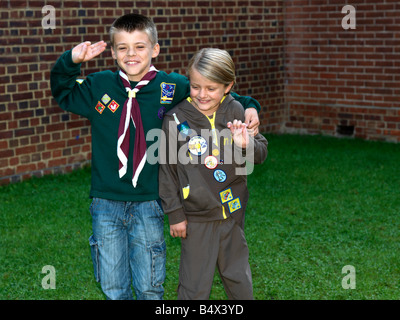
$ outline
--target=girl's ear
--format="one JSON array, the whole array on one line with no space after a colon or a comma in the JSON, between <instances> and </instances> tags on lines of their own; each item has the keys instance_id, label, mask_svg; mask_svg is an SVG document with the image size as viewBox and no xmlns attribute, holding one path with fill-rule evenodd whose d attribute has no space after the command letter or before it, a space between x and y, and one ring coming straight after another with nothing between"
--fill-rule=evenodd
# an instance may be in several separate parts
<instances>
[{"instance_id":1,"label":"girl's ear","mask_svg":"<svg viewBox=\"0 0 400 320\"><path fill-rule=\"evenodd\" d=\"M227 89L225 91L225 95L228 95L232 89L234 85L234 84L233 80L227 87Z\"/></svg>"}]
</instances>

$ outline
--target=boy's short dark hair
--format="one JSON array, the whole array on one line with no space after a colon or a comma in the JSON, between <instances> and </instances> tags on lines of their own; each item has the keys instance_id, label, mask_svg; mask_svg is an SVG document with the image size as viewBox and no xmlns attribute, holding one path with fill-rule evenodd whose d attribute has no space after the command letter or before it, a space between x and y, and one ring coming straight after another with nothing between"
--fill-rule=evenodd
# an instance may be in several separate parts
<instances>
[{"instance_id":1,"label":"boy's short dark hair","mask_svg":"<svg viewBox=\"0 0 400 320\"><path fill-rule=\"evenodd\" d=\"M154 47L158 42L158 36L156 27L153 21L145 16L138 14L132 13L122 16L114 21L110 29L110 34L111 46L114 46L114 36L116 32L121 31L132 32L136 30L143 31L148 35L149 39Z\"/></svg>"}]
</instances>

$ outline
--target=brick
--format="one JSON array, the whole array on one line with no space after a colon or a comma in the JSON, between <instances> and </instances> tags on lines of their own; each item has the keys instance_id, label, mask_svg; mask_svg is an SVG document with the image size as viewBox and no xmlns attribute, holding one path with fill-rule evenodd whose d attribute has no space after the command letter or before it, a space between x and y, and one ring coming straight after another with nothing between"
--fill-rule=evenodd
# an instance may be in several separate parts
<instances>
[{"instance_id":1,"label":"brick","mask_svg":"<svg viewBox=\"0 0 400 320\"><path fill-rule=\"evenodd\" d=\"M25 129L18 129L14 131L15 137L19 137L33 135L35 130L33 129L35 128L27 128Z\"/></svg>"},{"instance_id":2,"label":"brick","mask_svg":"<svg viewBox=\"0 0 400 320\"><path fill-rule=\"evenodd\" d=\"M16 149L16 153L15 153L17 156L20 155L28 154L36 152L36 147L35 145L31 145L31 146L24 147L22 148L18 148Z\"/></svg>"},{"instance_id":3,"label":"brick","mask_svg":"<svg viewBox=\"0 0 400 320\"><path fill-rule=\"evenodd\" d=\"M46 144L46 149L49 150L60 149L65 148L66 144L66 141L56 141L54 142L53 142Z\"/></svg>"},{"instance_id":4,"label":"brick","mask_svg":"<svg viewBox=\"0 0 400 320\"><path fill-rule=\"evenodd\" d=\"M49 168L62 166L66 164L67 162L65 158L60 158L62 159L57 159L51 160L48 162L48 166Z\"/></svg>"},{"instance_id":5,"label":"brick","mask_svg":"<svg viewBox=\"0 0 400 320\"><path fill-rule=\"evenodd\" d=\"M34 116L34 114L33 110L26 110L28 111L16 112L13 113L14 119L16 119L29 118Z\"/></svg>"},{"instance_id":6,"label":"brick","mask_svg":"<svg viewBox=\"0 0 400 320\"><path fill-rule=\"evenodd\" d=\"M26 164L20 165L16 167L16 173L25 173L35 171L37 167L36 168L36 164L32 163L30 164Z\"/></svg>"}]
</instances>

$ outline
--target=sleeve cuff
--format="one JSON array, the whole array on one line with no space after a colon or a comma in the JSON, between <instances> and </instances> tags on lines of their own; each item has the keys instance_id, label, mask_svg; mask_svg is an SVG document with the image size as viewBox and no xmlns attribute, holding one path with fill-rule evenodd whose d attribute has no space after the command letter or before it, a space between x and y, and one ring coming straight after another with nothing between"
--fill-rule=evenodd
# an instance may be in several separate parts
<instances>
[{"instance_id":1,"label":"sleeve cuff","mask_svg":"<svg viewBox=\"0 0 400 320\"><path fill-rule=\"evenodd\" d=\"M182 222L186 220L186 216L182 208L181 208L167 214L169 220L169 224L172 225Z\"/></svg>"}]
</instances>

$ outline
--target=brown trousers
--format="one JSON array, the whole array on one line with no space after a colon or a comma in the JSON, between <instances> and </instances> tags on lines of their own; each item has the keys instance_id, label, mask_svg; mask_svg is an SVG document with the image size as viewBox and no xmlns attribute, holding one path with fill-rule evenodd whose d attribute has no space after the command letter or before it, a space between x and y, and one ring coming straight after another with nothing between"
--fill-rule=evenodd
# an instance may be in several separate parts
<instances>
[{"instance_id":1,"label":"brown trousers","mask_svg":"<svg viewBox=\"0 0 400 320\"><path fill-rule=\"evenodd\" d=\"M252 280L250 266L248 261L249 253L247 243L242 229L230 216L228 219L220 221L204 222L188 222L187 237L181 241L181 259L179 275L178 300L204 300L209 299L214 276L215 268L217 266L226 292L229 299L234 300L253 300Z\"/></svg>"}]
</instances>

